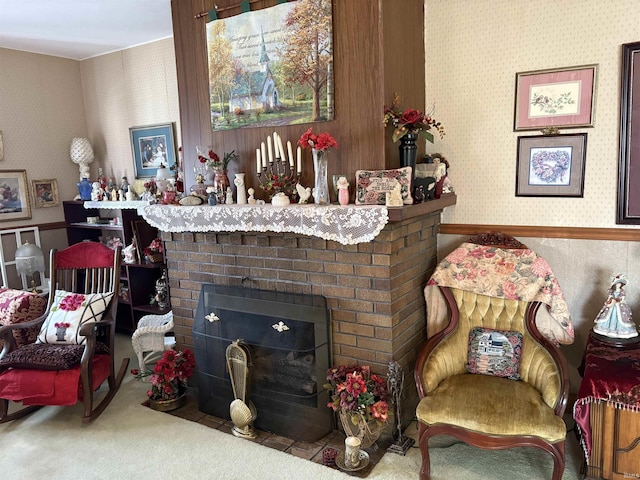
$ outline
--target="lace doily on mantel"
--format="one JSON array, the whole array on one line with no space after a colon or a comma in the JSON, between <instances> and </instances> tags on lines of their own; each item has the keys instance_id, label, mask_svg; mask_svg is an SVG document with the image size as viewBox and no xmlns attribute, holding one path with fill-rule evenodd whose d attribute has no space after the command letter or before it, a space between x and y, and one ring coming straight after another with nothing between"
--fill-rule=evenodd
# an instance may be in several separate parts
<instances>
[{"instance_id":1,"label":"lace doily on mantel","mask_svg":"<svg viewBox=\"0 0 640 480\"><path fill-rule=\"evenodd\" d=\"M275 207L271 205L210 205L192 206L150 205L143 208L142 216L148 223L162 231L171 232L283 232L297 233L335 241L345 245L370 242L376 237L388 222L388 212L385 206L371 205L373 206L303 205L298 204L282 207Z\"/></svg>"}]
</instances>

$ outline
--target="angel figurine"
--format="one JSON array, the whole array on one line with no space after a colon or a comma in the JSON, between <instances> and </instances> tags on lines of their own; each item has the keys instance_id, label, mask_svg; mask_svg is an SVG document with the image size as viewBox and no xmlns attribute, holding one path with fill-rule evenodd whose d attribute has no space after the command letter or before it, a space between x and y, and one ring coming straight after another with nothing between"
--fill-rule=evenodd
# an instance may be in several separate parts
<instances>
[{"instance_id":1,"label":"angel figurine","mask_svg":"<svg viewBox=\"0 0 640 480\"><path fill-rule=\"evenodd\" d=\"M630 308L626 301L624 287L628 282L622 273L612 277L607 299L596 317L593 329L594 333L613 338L625 339L637 337L638 331L632 319L632 313Z\"/></svg>"}]
</instances>

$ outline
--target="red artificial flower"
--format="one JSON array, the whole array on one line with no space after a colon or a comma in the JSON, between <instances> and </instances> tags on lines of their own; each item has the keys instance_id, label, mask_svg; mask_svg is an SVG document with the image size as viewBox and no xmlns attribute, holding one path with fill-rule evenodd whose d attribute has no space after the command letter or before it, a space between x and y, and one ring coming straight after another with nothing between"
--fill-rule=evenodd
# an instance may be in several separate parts
<instances>
[{"instance_id":1,"label":"red artificial flower","mask_svg":"<svg viewBox=\"0 0 640 480\"><path fill-rule=\"evenodd\" d=\"M386 422L388 418L388 414L389 406L387 402L383 401L379 401L374 403L371 408L372 416L377 419L381 421Z\"/></svg>"},{"instance_id":2,"label":"red artificial flower","mask_svg":"<svg viewBox=\"0 0 640 480\"><path fill-rule=\"evenodd\" d=\"M300 138L297 144L303 148L310 148L316 150L322 151L326 150L331 147L338 148L338 145L335 139L328 133L323 133L316 135L312 133L312 128L309 128Z\"/></svg>"},{"instance_id":3,"label":"red artificial flower","mask_svg":"<svg viewBox=\"0 0 640 480\"><path fill-rule=\"evenodd\" d=\"M346 391L352 395L357 398L361 393L367 392L367 387L361 375L357 374L353 374L349 373L351 374L347 374L346 383Z\"/></svg>"}]
</instances>

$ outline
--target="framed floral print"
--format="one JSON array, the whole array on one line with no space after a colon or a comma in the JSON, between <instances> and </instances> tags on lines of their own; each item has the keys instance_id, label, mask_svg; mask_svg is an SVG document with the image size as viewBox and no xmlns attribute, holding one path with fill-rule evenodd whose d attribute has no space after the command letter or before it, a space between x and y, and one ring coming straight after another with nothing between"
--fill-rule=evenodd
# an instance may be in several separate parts
<instances>
[{"instance_id":1,"label":"framed floral print","mask_svg":"<svg viewBox=\"0 0 640 480\"><path fill-rule=\"evenodd\" d=\"M26 174L26 170L22 169L20 170L0 170L0 221L6 221L31 218L31 211L29 199Z\"/></svg>"},{"instance_id":2,"label":"framed floral print","mask_svg":"<svg viewBox=\"0 0 640 480\"><path fill-rule=\"evenodd\" d=\"M529 130L539 130L550 127L561 128L593 127L594 123L595 90L597 71L597 65L588 65L563 68L516 73L516 83L514 131Z\"/></svg>"},{"instance_id":3,"label":"framed floral print","mask_svg":"<svg viewBox=\"0 0 640 480\"><path fill-rule=\"evenodd\" d=\"M518 143L516 177L516 196L561 197L582 197L584 188L584 176L586 153L587 133L569 135L541 136L524 136L518 137Z\"/></svg>"},{"instance_id":4,"label":"framed floral print","mask_svg":"<svg viewBox=\"0 0 640 480\"><path fill-rule=\"evenodd\" d=\"M56 179L47 179L43 180L31 180L33 200L35 208L50 207L58 205L59 201L57 183Z\"/></svg>"}]
</instances>

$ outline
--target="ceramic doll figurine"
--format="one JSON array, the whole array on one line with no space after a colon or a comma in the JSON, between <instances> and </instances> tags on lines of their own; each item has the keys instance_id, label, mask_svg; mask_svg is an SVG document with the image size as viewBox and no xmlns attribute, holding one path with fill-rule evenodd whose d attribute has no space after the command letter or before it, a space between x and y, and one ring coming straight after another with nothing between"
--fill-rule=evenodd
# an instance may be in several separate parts
<instances>
[{"instance_id":1,"label":"ceramic doll figurine","mask_svg":"<svg viewBox=\"0 0 640 480\"><path fill-rule=\"evenodd\" d=\"M596 317L595 324L593 328L594 333L613 338L633 338L638 336L638 331L632 319L632 312L625 299L626 295L624 288L627 282L626 278L623 275L619 274L612 278L606 302Z\"/></svg>"},{"instance_id":2,"label":"ceramic doll figurine","mask_svg":"<svg viewBox=\"0 0 640 480\"><path fill-rule=\"evenodd\" d=\"M256 204L256 200L254 197L255 190L253 188L249 188L247 191L247 192L249 195L248 200L248 204Z\"/></svg>"},{"instance_id":3,"label":"ceramic doll figurine","mask_svg":"<svg viewBox=\"0 0 640 480\"><path fill-rule=\"evenodd\" d=\"M349 183L346 177L342 176L338 180L336 184L338 191L338 200L340 205L347 205L349 202Z\"/></svg>"},{"instance_id":4,"label":"ceramic doll figurine","mask_svg":"<svg viewBox=\"0 0 640 480\"><path fill-rule=\"evenodd\" d=\"M232 204L234 203L233 198L233 194L232 190L230 186L228 186L226 190L226 194L225 203L228 204Z\"/></svg>"},{"instance_id":5,"label":"ceramic doll figurine","mask_svg":"<svg viewBox=\"0 0 640 480\"><path fill-rule=\"evenodd\" d=\"M99 182L97 181L92 183L91 200L94 201L101 201L103 197L104 191L101 187Z\"/></svg>"}]
</instances>

